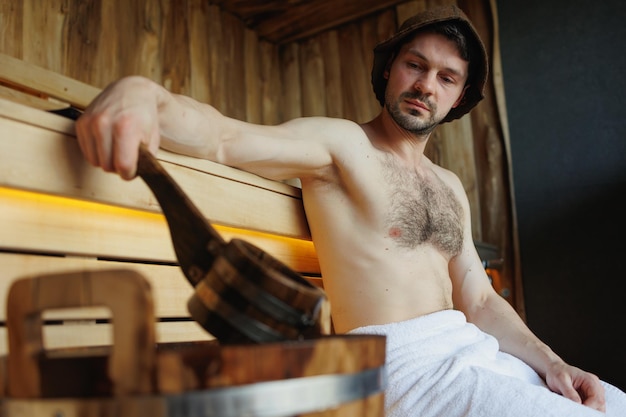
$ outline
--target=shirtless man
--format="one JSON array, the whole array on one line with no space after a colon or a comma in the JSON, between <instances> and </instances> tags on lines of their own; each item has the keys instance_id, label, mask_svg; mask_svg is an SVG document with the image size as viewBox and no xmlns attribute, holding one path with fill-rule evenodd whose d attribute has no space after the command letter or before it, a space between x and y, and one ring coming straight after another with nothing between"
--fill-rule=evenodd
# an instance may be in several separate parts
<instances>
[{"instance_id":1,"label":"shirtless man","mask_svg":"<svg viewBox=\"0 0 626 417\"><path fill-rule=\"evenodd\" d=\"M260 126L225 117L212 107L172 93L148 80L136 77L125 78L109 86L91 105L75 125L81 149L89 162L129 180L135 176L139 142L146 143L154 153L159 147L235 167L275 180L300 178L305 209L321 267L325 288L331 302L333 323L337 332L388 334L389 388L386 394L387 416L439 415L437 403L443 415L483 415L486 408L495 416L514 415L596 415L600 411L619 412L605 398L617 397L626 410L626 395L591 374L567 364L529 330L509 304L492 289L472 241L469 206L462 184L454 174L432 163L423 153L429 137L438 124L461 117L480 101L487 71L486 52L472 25L458 8L447 7L410 18L394 37L376 47L372 83L383 108L378 116L362 126L347 120L317 117L296 119L276 126ZM461 351L448 349L447 344L467 346L467 328L480 339L475 346L490 345L492 357L477 364L488 373L500 351L507 353L535 376L536 382L521 382L520 375L471 378L469 368L454 371L451 364ZM426 340L410 340L406 345L399 334L430 335L450 326L463 330L449 335L432 353L446 358L395 359L408 346L416 345L415 353L423 352ZM454 22L458 35L449 35L433 22ZM457 378L453 384L437 373L448 366ZM515 395L499 390L512 385ZM480 391L482 382L489 381L488 391Z\"/></svg>"}]
</instances>

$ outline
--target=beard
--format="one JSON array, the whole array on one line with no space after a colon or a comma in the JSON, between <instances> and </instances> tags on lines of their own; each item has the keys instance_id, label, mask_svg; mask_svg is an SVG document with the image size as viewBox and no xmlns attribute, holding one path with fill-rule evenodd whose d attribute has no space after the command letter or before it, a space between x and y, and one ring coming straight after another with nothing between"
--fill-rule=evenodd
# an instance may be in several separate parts
<instances>
[{"instance_id":1,"label":"beard","mask_svg":"<svg viewBox=\"0 0 626 417\"><path fill-rule=\"evenodd\" d=\"M393 100L387 95L385 107L394 121L402 128L416 135L423 135L430 134L436 127L442 119L436 117L437 106L429 101L427 96L418 92L405 92L400 95L397 100ZM416 110L412 109L406 114L400 108L400 104L406 99L418 100L426 105L429 111L429 115L426 119L420 118L420 113Z\"/></svg>"}]
</instances>

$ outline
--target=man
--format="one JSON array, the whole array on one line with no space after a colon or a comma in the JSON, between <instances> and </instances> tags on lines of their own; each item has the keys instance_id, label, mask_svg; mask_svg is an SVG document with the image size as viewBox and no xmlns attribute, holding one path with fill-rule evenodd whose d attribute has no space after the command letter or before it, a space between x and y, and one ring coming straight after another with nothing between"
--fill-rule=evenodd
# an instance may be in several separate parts
<instances>
[{"instance_id":1,"label":"man","mask_svg":"<svg viewBox=\"0 0 626 417\"><path fill-rule=\"evenodd\" d=\"M323 118L301 118L276 126L259 126L224 117L214 108L169 92L146 79L127 77L108 87L89 107L75 127L84 156L93 164L130 180L135 174L139 143L146 143L154 153L158 147L240 168L271 179L300 178L306 213L320 262L325 288L331 302L333 322L336 332L386 334L389 385L386 395L386 411L388 416L593 416L606 410L612 416L626 409L626 395L593 375L565 363L552 350L532 334L512 308L492 288L473 244L468 201L458 177L428 160L423 152L431 133L439 123L459 118L480 102L488 70L485 49L470 22L457 7L448 6L409 18L392 38L376 46L372 83L383 108L376 118L362 126L346 120Z\"/></svg>"}]
</instances>

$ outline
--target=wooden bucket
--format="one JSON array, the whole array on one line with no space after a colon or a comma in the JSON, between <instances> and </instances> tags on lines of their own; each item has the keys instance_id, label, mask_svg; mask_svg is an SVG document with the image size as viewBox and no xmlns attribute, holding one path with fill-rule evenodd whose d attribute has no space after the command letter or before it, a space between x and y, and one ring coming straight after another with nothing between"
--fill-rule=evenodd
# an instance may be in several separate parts
<instances>
[{"instance_id":1,"label":"wooden bucket","mask_svg":"<svg viewBox=\"0 0 626 417\"><path fill-rule=\"evenodd\" d=\"M50 275L18 280L10 288L7 315L9 342L7 394L0 402L1 415L8 417L131 417L141 416L162 417L322 416L337 417L352 416L383 417L385 337L363 335L326 336L314 339L258 344L220 345L219 341L158 344L154 342L154 317L151 292L146 280L134 271L118 270ZM55 308L86 307L95 305L108 306L112 312L114 340L112 347L47 350L43 347L41 315L44 310Z\"/></svg>"}]
</instances>

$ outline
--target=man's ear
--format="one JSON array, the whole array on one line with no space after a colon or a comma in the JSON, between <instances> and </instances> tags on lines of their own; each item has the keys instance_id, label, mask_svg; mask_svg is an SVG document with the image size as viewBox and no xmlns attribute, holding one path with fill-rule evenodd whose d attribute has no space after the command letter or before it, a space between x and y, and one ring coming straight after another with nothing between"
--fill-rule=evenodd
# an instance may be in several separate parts
<instances>
[{"instance_id":1,"label":"man's ear","mask_svg":"<svg viewBox=\"0 0 626 417\"><path fill-rule=\"evenodd\" d=\"M394 53L392 53L389 58L386 64L385 69L383 73L383 78L388 80L389 79L390 71L392 64L396 54Z\"/></svg>"},{"instance_id":2,"label":"man's ear","mask_svg":"<svg viewBox=\"0 0 626 417\"><path fill-rule=\"evenodd\" d=\"M455 108L465 103L466 97L465 99L465 94L467 90L469 87L469 85L466 85L463 89L459 97L455 103L453 104L452 108Z\"/></svg>"}]
</instances>

